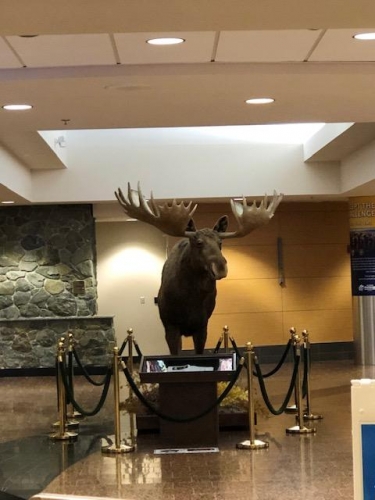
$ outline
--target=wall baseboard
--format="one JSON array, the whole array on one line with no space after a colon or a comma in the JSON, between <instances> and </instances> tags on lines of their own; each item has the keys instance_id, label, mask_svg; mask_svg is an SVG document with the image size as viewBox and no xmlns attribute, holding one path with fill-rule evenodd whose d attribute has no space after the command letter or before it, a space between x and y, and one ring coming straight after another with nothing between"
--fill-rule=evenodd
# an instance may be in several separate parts
<instances>
[{"instance_id":1,"label":"wall baseboard","mask_svg":"<svg viewBox=\"0 0 375 500\"><path fill-rule=\"evenodd\" d=\"M311 344L310 356L312 361L347 360L354 360L354 344L352 340L347 342L314 343ZM256 346L254 349L260 363L277 364L285 351L286 345L273 345L271 346ZM183 351L187 354L194 354L194 351L190 350L191 351ZM243 347L239 348L240 353L244 352L244 348ZM289 355L285 361L291 361L291 356ZM224 352L224 350L220 348L220 352ZM213 352L213 350L209 350L206 352Z\"/></svg>"},{"instance_id":2,"label":"wall baseboard","mask_svg":"<svg viewBox=\"0 0 375 500\"><path fill-rule=\"evenodd\" d=\"M349 360L354 361L354 344L352 340L351 342L312 343L310 353L312 362L335 360ZM0 377L20 377L43 376L56 376L56 370L53 366L49 368L34 368L0 369ZM274 345L272 346L259 346L254 348L256 354L260 363L273 364L277 364L285 351L286 346ZM107 371L108 366L88 366L84 368L91 375L104 375ZM77 366L75 369L75 375L83 375L82 371ZM194 350L184 350L184 354L189 355L194 355ZM138 356L133 358L136 365L141 361ZM292 361L290 353L285 361ZM206 354L214 352L212 350L206 350ZM243 348L239 348L240 352L243 352ZM225 352L222 348L219 352ZM122 358L126 361L126 357Z\"/></svg>"}]
</instances>

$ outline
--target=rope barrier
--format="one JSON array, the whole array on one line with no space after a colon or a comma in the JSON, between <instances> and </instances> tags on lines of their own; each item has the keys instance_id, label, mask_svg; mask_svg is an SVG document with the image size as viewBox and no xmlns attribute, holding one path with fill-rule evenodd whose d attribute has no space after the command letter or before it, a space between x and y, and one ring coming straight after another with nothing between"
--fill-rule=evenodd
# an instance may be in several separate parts
<instances>
[{"instance_id":1,"label":"rope barrier","mask_svg":"<svg viewBox=\"0 0 375 500\"><path fill-rule=\"evenodd\" d=\"M119 349L119 353L118 351L119 356L122 356L123 351L124 351L126 346L128 342L128 338L126 338L123 342L120 348Z\"/></svg>"},{"instance_id":2,"label":"rope barrier","mask_svg":"<svg viewBox=\"0 0 375 500\"><path fill-rule=\"evenodd\" d=\"M263 378L267 378L275 374L280 369L283 364L284 363L289 351L292 344L292 340L288 340L284 351L283 354L278 363L271 371L266 374L263 374ZM231 342L236 354L240 359L241 355L241 354L236 344L235 340L231 337L230 338ZM257 371L253 371L253 375L257 377L258 376L256 372ZM246 363L245 361L245 365L246 367Z\"/></svg>"},{"instance_id":3,"label":"rope barrier","mask_svg":"<svg viewBox=\"0 0 375 500\"><path fill-rule=\"evenodd\" d=\"M201 418L210 412L223 401L233 387L237 380L243 367L244 363L244 359L242 357L231 380L226 388L216 401L205 410L199 414L191 417L172 417L161 412L153 405L148 401L140 391L130 374L125 364L123 362L123 371L128 382L131 388L142 404L155 414L162 419L172 422L177 422L181 423L186 422L190 422Z\"/></svg>"},{"instance_id":4,"label":"rope barrier","mask_svg":"<svg viewBox=\"0 0 375 500\"><path fill-rule=\"evenodd\" d=\"M79 367L82 371L85 377L92 385L97 386L101 386L105 384L106 382L107 374L104 376L102 380L97 382L91 378L86 369L81 362L75 348L73 348L73 351L74 357Z\"/></svg>"},{"instance_id":5,"label":"rope barrier","mask_svg":"<svg viewBox=\"0 0 375 500\"><path fill-rule=\"evenodd\" d=\"M277 365L271 371L266 374L262 374L263 378L267 378L273 375L277 372L278 372L281 367L285 361L286 358L292 344L292 342L290 338L286 345L284 352ZM257 373L253 373L256 377L258 376Z\"/></svg>"},{"instance_id":6,"label":"rope barrier","mask_svg":"<svg viewBox=\"0 0 375 500\"><path fill-rule=\"evenodd\" d=\"M64 384L65 390L74 408L79 412L85 416L94 416L100 411L103 406L108 393L108 391L112 374L112 368L109 368L105 377L105 381L100 399L97 406L93 410L89 411L84 410L77 402L74 398L69 383L67 376L65 364L63 361L59 361L59 366L61 371L63 384Z\"/></svg>"},{"instance_id":7,"label":"rope barrier","mask_svg":"<svg viewBox=\"0 0 375 500\"><path fill-rule=\"evenodd\" d=\"M278 410L274 408L269 399L261 371L257 358L255 358L255 367L262 395L265 403L270 412L274 415L278 415L282 414L285 410L290 399L292 393L295 386L296 378L298 373L298 369L300 361L300 356L297 354L295 358L293 371L290 385L288 391L284 400L282 404Z\"/></svg>"}]
</instances>

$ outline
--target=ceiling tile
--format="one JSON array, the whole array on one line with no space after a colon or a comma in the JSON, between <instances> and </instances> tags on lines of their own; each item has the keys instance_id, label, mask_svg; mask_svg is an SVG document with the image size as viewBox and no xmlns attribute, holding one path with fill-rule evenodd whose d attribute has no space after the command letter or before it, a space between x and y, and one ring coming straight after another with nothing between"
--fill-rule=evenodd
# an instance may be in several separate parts
<instances>
[{"instance_id":1,"label":"ceiling tile","mask_svg":"<svg viewBox=\"0 0 375 500\"><path fill-rule=\"evenodd\" d=\"M22 65L17 59L15 55L6 43L3 38L0 38L0 68L17 68L22 67Z\"/></svg>"},{"instance_id":2,"label":"ceiling tile","mask_svg":"<svg viewBox=\"0 0 375 500\"><path fill-rule=\"evenodd\" d=\"M305 60L320 35L321 30L267 30L263 31L221 31L215 60L218 62L286 62L301 61Z\"/></svg>"},{"instance_id":3,"label":"ceiling tile","mask_svg":"<svg viewBox=\"0 0 375 500\"><path fill-rule=\"evenodd\" d=\"M190 63L209 62L212 56L215 40L215 32L177 32L172 33L118 33L114 34L115 41L118 49L121 63L126 64L146 64L169 63ZM162 46L156 46L145 43L149 39L157 37L179 37L185 39L184 43L176 45Z\"/></svg>"},{"instance_id":4,"label":"ceiling tile","mask_svg":"<svg viewBox=\"0 0 375 500\"><path fill-rule=\"evenodd\" d=\"M78 35L43 35L32 37L9 36L7 39L27 67L45 67L95 65L107 65L116 64L116 62L109 35L107 34L80 34Z\"/></svg>"},{"instance_id":5,"label":"ceiling tile","mask_svg":"<svg viewBox=\"0 0 375 500\"><path fill-rule=\"evenodd\" d=\"M326 32L317 46L308 61L375 61L375 40L369 41L363 41L354 39L353 36L358 33L375 32L375 28L373 29L331 29Z\"/></svg>"}]
</instances>

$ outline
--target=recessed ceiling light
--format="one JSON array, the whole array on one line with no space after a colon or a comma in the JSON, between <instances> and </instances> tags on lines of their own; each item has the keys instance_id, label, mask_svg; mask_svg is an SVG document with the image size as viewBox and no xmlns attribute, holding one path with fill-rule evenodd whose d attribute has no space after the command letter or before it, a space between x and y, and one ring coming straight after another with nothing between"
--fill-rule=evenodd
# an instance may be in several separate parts
<instances>
[{"instance_id":1,"label":"recessed ceiling light","mask_svg":"<svg viewBox=\"0 0 375 500\"><path fill-rule=\"evenodd\" d=\"M375 40L375 32L370 32L366 33L358 33L352 37L358 40Z\"/></svg>"},{"instance_id":2,"label":"recessed ceiling light","mask_svg":"<svg viewBox=\"0 0 375 500\"><path fill-rule=\"evenodd\" d=\"M6 201L1 201L1 204L13 204L16 202L9 200L4 200Z\"/></svg>"},{"instance_id":3,"label":"recessed ceiling light","mask_svg":"<svg viewBox=\"0 0 375 500\"><path fill-rule=\"evenodd\" d=\"M15 111L20 110L28 110L32 108L34 106L27 104L9 104L7 105L3 105L2 108L6 110L11 110Z\"/></svg>"},{"instance_id":4,"label":"recessed ceiling light","mask_svg":"<svg viewBox=\"0 0 375 500\"><path fill-rule=\"evenodd\" d=\"M245 101L248 104L267 104L272 103L276 100L272 98L268 98L264 97L265 98L252 98Z\"/></svg>"},{"instance_id":5,"label":"recessed ceiling light","mask_svg":"<svg viewBox=\"0 0 375 500\"><path fill-rule=\"evenodd\" d=\"M172 45L179 44L185 42L185 39L181 38L173 37L162 37L158 38L150 39L146 41L148 44L155 45Z\"/></svg>"}]
</instances>

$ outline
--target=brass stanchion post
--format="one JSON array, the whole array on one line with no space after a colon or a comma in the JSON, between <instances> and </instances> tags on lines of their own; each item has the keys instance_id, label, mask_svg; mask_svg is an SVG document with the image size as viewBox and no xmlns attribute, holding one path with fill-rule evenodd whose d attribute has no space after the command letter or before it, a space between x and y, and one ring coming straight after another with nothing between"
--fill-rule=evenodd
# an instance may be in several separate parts
<instances>
[{"instance_id":1,"label":"brass stanchion post","mask_svg":"<svg viewBox=\"0 0 375 500\"><path fill-rule=\"evenodd\" d=\"M127 340L128 348L128 361L127 365L129 373L132 377L134 371L133 354L133 345L135 345L135 341L132 328L127 329L128 336ZM135 415L133 411L130 411L129 414L130 436L130 446L135 450L135 433L136 435L135 426ZM134 394L129 384L129 399L131 403L133 401ZM132 408L132 403L131 406Z\"/></svg>"},{"instance_id":2,"label":"brass stanchion post","mask_svg":"<svg viewBox=\"0 0 375 500\"><path fill-rule=\"evenodd\" d=\"M59 421L58 422L58 431L49 435L50 438L54 440L68 441L72 442L76 440L78 435L76 432L66 431L67 424L66 405L66 395L65 388L63 380L63 375L61 371L61 363L65 363L65 350L64 339L60 339L58 343L57 356L57 368L58 390Z\"/></svg>"},{"instance_id":3,"label":"brass stanchion post","mask_svg":"<svg viewBox=\"0 0 375 500\"><path fill-rule=\"evenodd\" d=\"M247 373L248 395L248 409L249 427L250 439L237 444L235 448L242 449L248 449L252 450L268 448L270 443L255 439L255 409L254 400L253 369L254 353L252 344L249 341L246 345L246 353L245 353Z\"/></svg>"},{"instance_id":4,"label":"brass stanchion post","mask_svg":"<svg viewBox=\"0 0 375 500\"><path fill-rule=\"evenodd\" d=\"M286 433L291 434L309 434L317 432L315 428L307 428L304 424L302 404L302 388L301 369L301 364L299 361L295 386L295 391L297 403L297 415L298 425L286 429ZM300 358L301 354L300 343L300 338L296 333L294 336L294 344L296 356Z\"/></svg>"},{"instance_id":5,"label":"brass stanchion post","mask_svg":"<svg viewBox=\"0 0 375 500\"><path fill-rule=\"evenodd\" d=\"M134 446L129 446L121 443L121 431L120 408L120 392L119 373L119 369L121 361L120 357L118 353L119 349L116 345L113 350L113 381L114 403L115 427L115 443L109 446L102 447L102 452L106 454L113 454L128 453L134 451Z\"/></svg>"},{"instance_id":6,"label":"brass stanchion post","mask_svg":"<svg viewBox=\"0 0 375 500\"><path fill-rule=\"evenodd\" d=\"M75 342L74 338L73 333L69 332L68 335L68 346L69 368L70 372L69 375L72 382L71 387L71 392L74 397L74 388L73 381L74 377L73 354L74 346L76 342ZM69 420L69 424L72 426L74 425L78 427L79 423L76 419L82 419L83 415L79 412L74 409L72 402L70 402L69 407L67 411L67 416Z\"/></svg>"},{"instance_id":7,"label":"brass stanchion post","mask_svg":"<svg viewBox=\"0 0 375 500\"><path fill-rule=\"evenodd\" d=\"M304 420L319 420L323 419L323 416L318 414L313 414L311 411L311 403L310 380L310 347L309 334L307 330L302 330L303 343L304 349L306 353L305 361L307 365L305 369L307 370L306 387L306 406L305 411L303 416Z\"/></svg>"},{"instance_id":8,"label":"brass stanchion post","mask_svg":"<svg viewBox=\"0 0 375 500\"><path fill-rule=\"evenodd\" d=\"M294 393L294 397L295 403L286 407L285 412L286 413L293 413L293 414L297 413L298 408L297 407L297 396L295 390ZM296 330L294 327L291 327L289 331L290 333L291 339L293 343L293 347L294 359L295 357L295 336L297 335Z\"/></svg>"},{"instance_id":9,"label":"brass stanchion post","mask_svg":"<svg viewBox=\"0 0 375 500\"><path fill-rule=\"evenodd\" d=\"M223 329L224 347L224 352L227 353L229 352L229 328L226 324Z\"/></svg>"}]
</instances>

